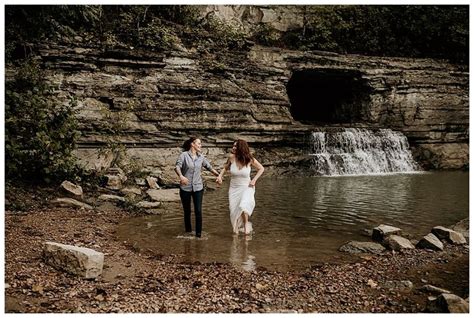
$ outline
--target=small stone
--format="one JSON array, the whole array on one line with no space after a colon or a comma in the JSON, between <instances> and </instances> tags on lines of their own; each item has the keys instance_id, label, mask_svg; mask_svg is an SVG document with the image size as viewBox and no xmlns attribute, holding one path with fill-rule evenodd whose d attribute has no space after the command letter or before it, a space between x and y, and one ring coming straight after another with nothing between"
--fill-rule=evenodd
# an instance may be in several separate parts
<instances>
[{"instance_id":1,"label":"small stone","mask_svg":"<svg viewBox=\"0 0 474 318\"><path fill-rule=\"evenodd\" d=\"M149 176L146 179L147 183L151 190L152 189L160 189L160 188L157 182L157 178Z\"/></svg>"},{"instance_id":2,"label":"small stone","mask_svg":"<svg viewBox=\"0 0 474 318\"><path fill-rule=\"evenodd\" d=\"M370 278L367 282L367 285L371 287L372 288L376 288L378 286L376 282L375 282L371 279Z\"/></svg>"}]
</instances>

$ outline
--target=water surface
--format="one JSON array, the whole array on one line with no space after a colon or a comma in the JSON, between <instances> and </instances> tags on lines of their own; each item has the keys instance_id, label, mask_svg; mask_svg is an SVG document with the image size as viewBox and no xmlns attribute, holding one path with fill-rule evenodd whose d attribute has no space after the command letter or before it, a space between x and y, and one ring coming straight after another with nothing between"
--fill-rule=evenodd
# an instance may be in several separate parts
<instances>
[{"instance_id":1,"label":"water surface","mask_svg":"<svg viewBox=\"0 0 474 318\"><path fill-rule=\"evenodd\" d=\"M117 232L120 239L128 241L144 249L149 249L162 254L181 254L184 260L208 262L214 261L229 262L244 270L251 270L259 266L277 270L300 269L317 263L343 261L353 257L337 251L340 246L350 240L369 241L364 231L383 223L399 227L405 232L418 239L430 232L431 228L438 225L449 226L469 215L469 174L465 172L438 172L436 173L381 175L373 176L286 178L260 178L256 190L256 207L252 218L254 233L249 237L233 235L229 218L227 193L228 189L228 179L217 191L207 191L204 196L203 211L204 238L199 240L184 235L183 217L180 209L165 215L131 218L120 225Z\"/></svg>"}]
</instances>

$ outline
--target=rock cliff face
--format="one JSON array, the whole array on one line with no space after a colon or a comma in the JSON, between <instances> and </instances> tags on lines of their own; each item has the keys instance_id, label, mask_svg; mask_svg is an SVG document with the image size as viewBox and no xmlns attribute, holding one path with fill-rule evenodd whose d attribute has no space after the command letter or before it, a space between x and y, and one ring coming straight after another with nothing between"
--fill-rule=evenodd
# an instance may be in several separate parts
<instances>
[{"instance_id":1,"label":"rock cliff face","mask_svg":"<svg viewBox=\"0 0 474 318\"><path fill-rule=\"evenodd\" d=\"M443 169L462 168L468 164L468 71L462 67L435 60L368 57L353 55L340 55L324 52L303 52L257 47L246 52L226 53L217 60L212 56L203 56L192 50L159 53L136 50L102 50L77 43L73 46L50 45L39 47L38 51L51 81L58 85L58 98L66 99L69 93L78 98L78 115L82 134L77 155L92 168L110 162L110 158L97 159L98 148L111 140L127 145L129 157L137 159L165 182L175 179L172 170L182 142L191 134L202 137L206 154L214 165L220 168L234 139L238 137L246 139L254 149L256 157L272 172L279 174L296 170L306 174L309 135L313 130L340 127L390 128L403 132L408 138L416 156L426 167Z\"/></svg>"}]
</instances>

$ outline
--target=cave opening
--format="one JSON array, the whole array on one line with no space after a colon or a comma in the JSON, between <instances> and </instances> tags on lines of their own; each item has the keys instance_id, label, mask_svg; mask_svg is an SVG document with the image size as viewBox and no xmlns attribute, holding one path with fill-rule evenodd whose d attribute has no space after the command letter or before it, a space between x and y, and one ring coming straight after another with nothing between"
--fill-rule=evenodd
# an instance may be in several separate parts
<instances>
[{"instance_id":1,"label":"cave opening","mask_svg":"<svg viewBox=\"0 0 474 318\"><path fill-rule=\"evenodd\" d=\"M355 70L321 69L311 69L309 70L299 70L294 72L287 85L287 91L291 105L290 111L294 119L304 123L327 125L336 124L343 124L359 122L363 121L367 119L365 115L370 98L370 89L366 82L362 77L361 72Z\"/></svg>"}]
</instances>

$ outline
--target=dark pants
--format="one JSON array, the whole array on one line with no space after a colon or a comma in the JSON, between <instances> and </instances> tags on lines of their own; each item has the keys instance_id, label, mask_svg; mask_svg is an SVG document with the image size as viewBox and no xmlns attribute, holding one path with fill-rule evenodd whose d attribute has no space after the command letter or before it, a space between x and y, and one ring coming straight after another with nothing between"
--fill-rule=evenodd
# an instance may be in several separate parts
<instances>
[{"instance_id":1,"label":"dark pants","mask_svg":"<svg viewBox=\"0 0 474 318\"><path fill-rule=\"evenodd\" d=\"M202 205L203 195L204 189L196 192L192 192L184 191L180 188L180 196L183 207L184 213L185 232L192 232L191 217L191 198L193 199L195 216L196 228L196 236L200 237L202 229Z\"/></svg>"}]
</instances>

